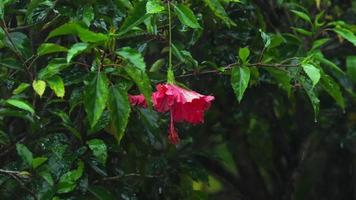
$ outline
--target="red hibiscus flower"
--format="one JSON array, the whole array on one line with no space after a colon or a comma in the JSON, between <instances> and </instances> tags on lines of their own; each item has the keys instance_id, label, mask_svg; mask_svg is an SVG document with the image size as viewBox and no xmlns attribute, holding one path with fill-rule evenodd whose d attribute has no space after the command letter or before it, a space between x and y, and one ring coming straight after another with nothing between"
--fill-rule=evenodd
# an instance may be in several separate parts
<instances>
[{"instance_id":1,"label":"red hibiscus flower","mask_svg":"<svg viewBox=\"0 0 356 200\"><path fill-rule=\"evenodd\" d=\"M215 97L211 96L206 96L198 93L194 91L188 90L172 84L158 84L156 87L157 91L152 94L152 98L153 104L154 109L161 113L170 112L170 127L168 133L168 137L173 144L177 144L179 141L179 137L176 130L174 126L174 122L187 122L193 124L204 123L204 113L210 106ZM143 96L139 95L130 96L130 100L131 104L143 107L148 104L145 104Z\"/></svg>"}]
</instances>

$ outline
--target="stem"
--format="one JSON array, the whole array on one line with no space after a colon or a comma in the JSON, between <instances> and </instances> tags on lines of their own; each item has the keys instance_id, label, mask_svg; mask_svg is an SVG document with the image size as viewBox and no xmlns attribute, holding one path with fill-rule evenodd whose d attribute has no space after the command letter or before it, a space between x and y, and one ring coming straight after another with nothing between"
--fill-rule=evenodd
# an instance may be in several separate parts
<instances>
[{"instance_id":1,"label":"stem","mask_svg":"<svg viewBox=\"0 0 356 200\"><path fill-rule=\"evenodd\" d=\"M301 64L283 64L288 60L290 60L291 59L286 59L286 60L281 62L282 63L273 63L269 64L265 63L259 63L261 62L255 63L247 64L247 67L273 67L277 68L284 67L297 67ZM182 74L184 75L176 76L179 78L192 76L197 75L215 73L221 73L221 70L205 70L207 71L195 72L187 74ZM225 72L225 70L231 70L233 66L239 65L239 63L232 63L223 68Z\"/></svg>"},{"instance_id":2,"label":"stem","mask_svg":"<svg viewBox=\"0 0 356 200\"><path fill-rule=\"evenodd\" d=\"M169 44L169 64L167 74L167 82L169 83L173 83L175 82L174 77L173 69L172 64L172 33L171 15L170 2L169 0L167 1L168 17L168 26Z\"/></svg>"}]
</instances>

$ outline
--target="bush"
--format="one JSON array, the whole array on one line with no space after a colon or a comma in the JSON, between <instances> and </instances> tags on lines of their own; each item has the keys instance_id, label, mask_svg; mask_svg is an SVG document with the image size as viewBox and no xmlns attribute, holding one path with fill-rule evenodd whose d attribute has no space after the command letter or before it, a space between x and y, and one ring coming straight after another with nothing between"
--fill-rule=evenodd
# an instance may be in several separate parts
<instances>
[{"instance_id":1,"label":"bush","mask_svg":"<svg viewBox=\"0 0 356 200\"><path fill-rule=\"evenodd\" d=\"M170 199L352 199L355 180L355 111L356 53L356 21L355 2L336 0L316 1L206 0L202 1L118 0L79 1L60 0L1 0L0 5L0 91L0 199Z\"/></svg>"}]
</instances>

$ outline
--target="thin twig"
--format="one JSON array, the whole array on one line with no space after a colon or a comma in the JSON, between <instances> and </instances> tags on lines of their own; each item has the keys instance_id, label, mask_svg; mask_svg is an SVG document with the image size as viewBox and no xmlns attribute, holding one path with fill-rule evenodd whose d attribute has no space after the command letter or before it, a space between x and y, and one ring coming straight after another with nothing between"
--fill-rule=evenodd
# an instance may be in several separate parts
<instances>
[{"instance_id":1,"label":"thin twig","mask_svg":"<svg viewBox=\"0 0 356 200\"><path fill-rule=\"evenodd\" d=\"M85 63L80 62L76 61L77 62L71 62L74 64L81 65L87 67L89 69L91 66Z\"/></svg>"},{"instance_id":2,"label":"thin twig","mask_svg":"<svg viewBox=\"0 0 356 200\"><path fill-rule=\"evenodd\" d=\"M178 76L175 77L177 78L187 77L191 76L204 74L217 73L225 72L227 70L231 70L233 66L238 65L240 64L238 63L232 63L228 65L227 66L222 68L222 70L208 70L200 72L195 72ZM288 60L286 59L280 63L274 63L270 64L264 63L257 63L247 64L247 66L252 67L278 67L276 68L283 67L297 67L301 64L282 64L284 63ZM291 59L287 59L289 60Z\"/></svg>"},{"instance_id":3,"label":"thin twig","mask_svg":"<svg viewBox=\"0 0 356 200\"><path fill-rule=\"evenodd\" d=\"M102 179L94 181L94 183L96 183L100 181L110 181L117 180L128 177L136 177L153 178L157 178L162 176L158 175L146 175L135 173L130 173L128 174L115 176L102 178Z\"/></svg>"},{"instance_id":4,"label":"thin twig","mask_svg":"<svg viewBox=\"0 0 356 200\"><path fill-rule=\"evenodd\" d=\"M28 188L22 181L19 177L23 172L17 171L8 170L0 169L0 173L2 173L12 178L19 184L20 184L23 189L24 189L36 200L38 199L33 191Z\"/></svg>"}]
</instances>

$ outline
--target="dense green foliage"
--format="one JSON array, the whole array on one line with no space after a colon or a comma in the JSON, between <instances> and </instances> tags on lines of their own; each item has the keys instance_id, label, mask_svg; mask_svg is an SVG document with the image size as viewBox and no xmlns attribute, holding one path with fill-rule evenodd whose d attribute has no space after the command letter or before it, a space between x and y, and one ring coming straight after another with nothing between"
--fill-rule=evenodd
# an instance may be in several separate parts
<instances>
[{"instance_id":1,"label":"dense green foliage","mask_svg":"<svg viewBox=\"0 0 356 200\"><path fill-rule=\"evenodd\" d=\"M352 199L356 197L356 159L355 155L356 127L355 93L356 73L356 3L348 0L309 0L305 1L287 0L206 0L200 1L116 0L0 0L0 199L98 199L102 200L131 199L245 199L249 200L304 199ZM167 139L168 116L153 111L150 98L156 84L168 80L201 93L216 96L212 106L207 112L204 124L194 125L181 123L176 126L182 141L177 145L171 145ZM143 93L148 103L148 108L131 107L127 95Z\"/></svg>"}]
</instances>

